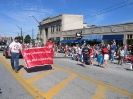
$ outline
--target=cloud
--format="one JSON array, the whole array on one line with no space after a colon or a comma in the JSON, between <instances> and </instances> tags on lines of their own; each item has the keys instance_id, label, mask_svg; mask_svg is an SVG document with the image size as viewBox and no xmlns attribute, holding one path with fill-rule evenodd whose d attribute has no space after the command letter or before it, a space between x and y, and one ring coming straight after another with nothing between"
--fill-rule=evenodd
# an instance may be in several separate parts
<instances>
[{"instance_id":1,"label":"cloud","mask_svg":"<svg viewBox=\"0 0 133 99\"><path fill-rule=\"evenodd\" d=\"M30 15L34 15L37 19L38 21L42 21L42 19L46 18L44 17L52 16L56 14L55 10L50 8L44 8L41 3L41 5L40 5L34 2L35 3L29 2L24 2L24 0L13 0L13 2L8 2L5 4L0 4L0 8L3 8L0 11L0 12L3 16L0 15L0 19L1 23L0 22L0 27L4 27L0 30L0 33L3 33L5 31L7 33L13 34L16 34L12 36L18 35L17 34L16 32L14 33L14 31L16 31L20 32L20 30L14 25L16 24L21 27L23 27L23 31L26 32L25 34L25 36L27 32L29 34L27 31L31 31L33 27L35 32L34 34L36 35L38 31L38 23L31 17L28 16ZM40 2L42 1L40 0L39 0ZM7 29L8 26L8 31Z\"/></svg>"}]
</instances>

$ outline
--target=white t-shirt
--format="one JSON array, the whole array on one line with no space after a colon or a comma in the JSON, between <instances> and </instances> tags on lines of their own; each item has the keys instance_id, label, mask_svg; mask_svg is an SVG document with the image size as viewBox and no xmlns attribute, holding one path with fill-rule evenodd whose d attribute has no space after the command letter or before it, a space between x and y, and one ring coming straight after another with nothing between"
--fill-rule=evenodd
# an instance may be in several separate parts
<instances>
[{"instance_id":1,"label":"white t-shirt","mask_svg":"<svg viewBox=\"0 0 133 99\"><path fill-rule=\"evenodd\" d=\"M78 48L78 54L81 54L82 53L82 49L80 48Z\"/></svg>"},{"instance_id":2,"label":"white t-shirt","mask_svg":"<svg viewBox=\"0 0 133 99\"><path fill-rule=\"evenodd\" d=\"M22 49L22 47L20 43L18 42L19 43L13 42L8 46L11 48L11 52L15 53L19 53Z\"/></svg>"},{"instance_id":3,"label":"white t-shirt","mask_svg":"<svg viewBox=\"0 0 133 99\"><path fill-rule=\"evenodd\" d=\"M78 52L78 47L75 47L75 51Z\"/></svg>"}]
</instances>

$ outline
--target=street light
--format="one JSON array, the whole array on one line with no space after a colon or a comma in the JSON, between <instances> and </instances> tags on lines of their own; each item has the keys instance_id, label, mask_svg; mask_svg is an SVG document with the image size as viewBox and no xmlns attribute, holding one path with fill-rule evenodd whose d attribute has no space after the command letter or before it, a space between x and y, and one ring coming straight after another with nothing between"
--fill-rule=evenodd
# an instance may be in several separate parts
<instances>
[{"instance_id":1,"label":"street light","mask_svg":"<svg viewBox=\"0 0 133 99\"><path fill-rule=\"evenodd\" d=\"M29 17L33 17L40 26L41 24L33 15L29 15ZM40 39L42 37L39 37L39 41ZM33 33L33 32L32 31L32 33Z\"/></svg>"},{"instance_id":2,"label":"street light","mask_svg":"<svg viewBox=\"0 0 133 99\"><path fill-rule=\"evenodd\" d=\"M33 17L38 23L40 26L40 22L32 15L29 15L29 17Z\"/></svg>"}]
</instances>

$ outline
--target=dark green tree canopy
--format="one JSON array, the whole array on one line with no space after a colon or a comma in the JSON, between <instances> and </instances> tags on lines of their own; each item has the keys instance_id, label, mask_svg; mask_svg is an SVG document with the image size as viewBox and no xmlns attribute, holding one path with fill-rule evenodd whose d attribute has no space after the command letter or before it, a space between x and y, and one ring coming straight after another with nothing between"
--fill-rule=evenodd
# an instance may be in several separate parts
<instances>
[{"instance_id":1,"label":"dark green tree canopy","mask_svg":"<svg viewBox=\"0 0 133 99\"><path fill-rule=\"evenodd\" d=\"M24 39L24 43L30 43L31 42L31 38L30 35L26 35Z\"/></svg>"}]
</instances>

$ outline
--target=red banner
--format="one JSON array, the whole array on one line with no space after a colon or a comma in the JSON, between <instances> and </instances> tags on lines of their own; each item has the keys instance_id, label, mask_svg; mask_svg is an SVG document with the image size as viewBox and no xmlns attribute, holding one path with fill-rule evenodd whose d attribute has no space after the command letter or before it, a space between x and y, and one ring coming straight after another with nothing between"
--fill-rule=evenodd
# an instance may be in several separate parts
<instances>
[{"instance_id":1,"label":"red banner","mask_svg":"<svg viewBox=\"0 0 133 99\"><path fill-rule=\"evenodd\" d=\"M22 54L24 59L27 66L27 68L29 68L37 66L41 66L53 64L54 52L50 52L52 51L48 48L41 47L39 48L30 48L22 51Z\"/></svg>"}]
</instances>

